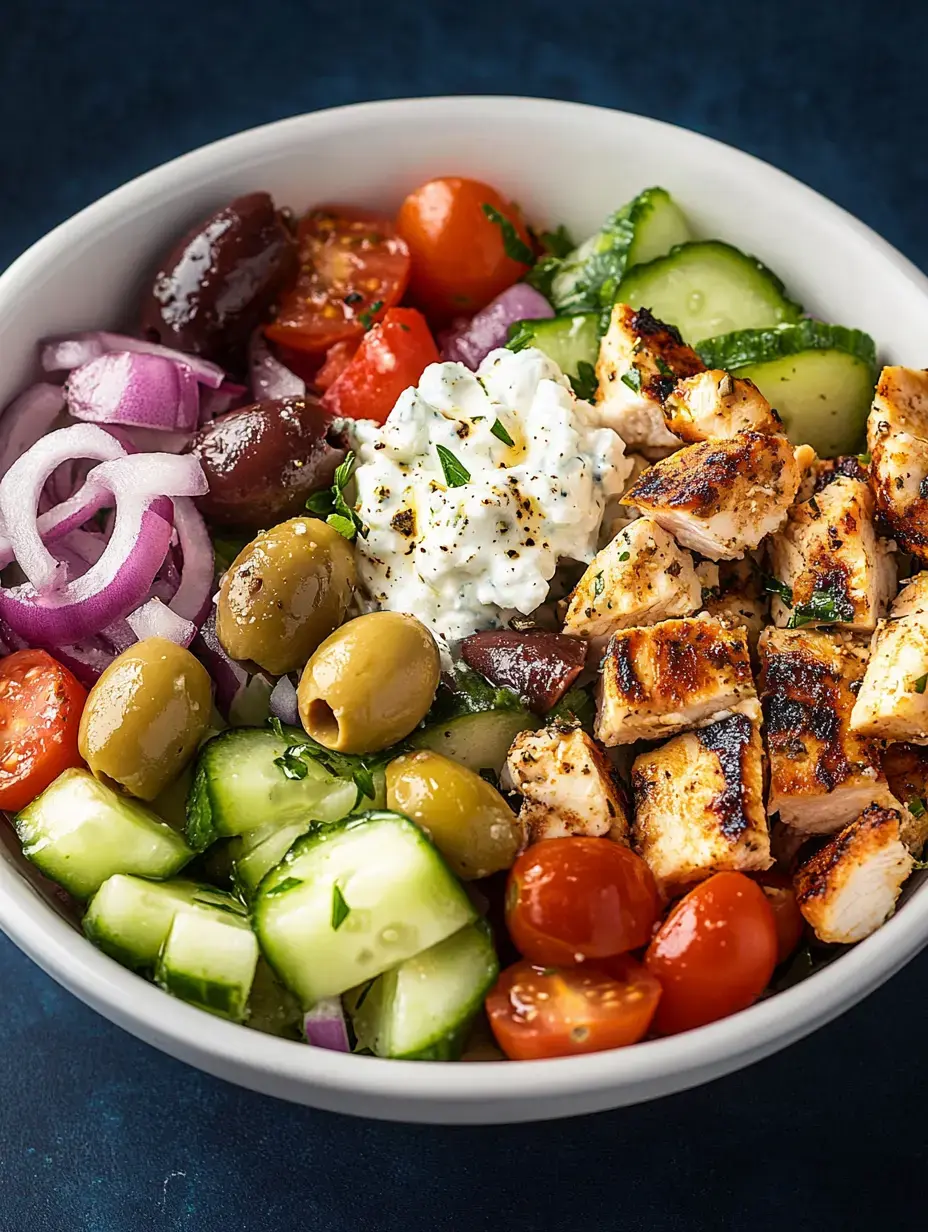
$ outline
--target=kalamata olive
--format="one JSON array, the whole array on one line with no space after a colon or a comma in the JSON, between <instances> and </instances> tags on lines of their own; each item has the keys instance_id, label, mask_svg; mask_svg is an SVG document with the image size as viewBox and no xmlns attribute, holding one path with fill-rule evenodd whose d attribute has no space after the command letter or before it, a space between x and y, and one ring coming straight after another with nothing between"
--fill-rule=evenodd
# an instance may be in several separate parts
<instances>
[{"instance_id":1,"label":"kalamata olive","mask_svg":"<svg viewBox=\"0 0 928 1232\"><path fill-rule=\"evenodd\" d=\"M197 502L202 513L214 524L262 529L303 512L308 494L331 485L335 469L345 456L330 417L315 397L307 396L266 401L226 413L200 429L190 449L199 458L210 488Z\"/></svg>"},{"instance_id":2,"label":"kalamata olive","mask_svg":"<svg viewBox=\"0 0 928 1232\"><path fill-rule=\"evenodd\" d=\"M167 255L142 306L142 328L147 338L192 354L201 355L236 372L243 369L246 343L252 331L266 318L279 295L296 280L299 264L296 242L276 210L272 198L264 191L237 198L189 231Z\"/></svg>"},{"instance_id":3,"label":"kalamata olive","mask_svg":"<svg viewBox=\"0 0 928 1232\"><path fill-rule=\"evenodd\" d=\"M335 529L319 519L304 517L290 520L258 535L237 557L223 579L218 598L216 628L219 641L231 659L252 662L277 677L301 668L316 649L344 620L356 580L353 548Z\"/></svg>"},{"instance_id":4,"label":"kalamata olive","mask_svg":"<svg viewBox=\"0 0 928 1232\"><path fill-rule=\"evenodd\" d=\"M584 667L586 656L586 644L578 638L542 631L487 630L473 634L462 640L461 651L465 662L496 685L508 687L519 693L529 707L539 713L545 713L553 707L570 687Z\"/></svg>"}]
</instances>

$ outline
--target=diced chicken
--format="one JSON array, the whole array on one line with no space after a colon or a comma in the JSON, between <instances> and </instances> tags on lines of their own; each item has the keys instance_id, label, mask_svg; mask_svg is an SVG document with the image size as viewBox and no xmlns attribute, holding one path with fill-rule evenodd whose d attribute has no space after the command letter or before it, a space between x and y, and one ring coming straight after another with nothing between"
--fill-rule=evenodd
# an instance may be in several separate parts
<instances>
[{"instance_id":1,"label":"diced chicken","mask_svg":"<svg viewBox=\"0 0 928 1232\"><path fill-rule=\"evenodd\" d=\"M806 623L833 623L838 620L856 630L871 631L887 613L897 581L895 557L887 540L877 537L874 524L874 501L868 485L860 480L839 475L806 501L793 505L782 528L769 541L770 568L778 581L792 593L791 606L780 593L773 596L771 607L775 624L785 626L796 619Z\"/></svg>"},{"instance_id":2,"label":"diced chicken","mask_svg":"<svg viewBox=\"0 0 928 1232\"><path fill-rule=\"evenodd\" d=\"M616 631L609 643L602 665L595 732L599 740L607 746L628 744L640 739L654 740L715 721L738 707L751 717L760 713L752 675L747 640L743 629L730 629L709 618L690 618Z\"/></svg>"},{"instance_id":3,"label":"diced chicken","mask_svg":"<svg viewBox=\"0 0 928 1232\"><path fill-rule=\"evenodd\" d=\"M669 898L690 884L719 871L761 871L772 865L763 797L762 747L758 725L744 714L733 714L698 730L675 737L662 746L639 755L633 764L632 778L635 812L632 829L633 845L649 865L662 892Z\"/></svg>"},{"instance_id":4,"label":"diced chicken","mask_svg":"<svg viewBox=\"0 0 928 1232\"><path fill-rule=\"evenodd\" d=\"M832 834L855 818L870 804L899 808L882 771L878 742L851 730L851 715L866 662L866 639L849 633L836 633L807 628L790 630L768 627L759 640L761 668L758 684L764 715L770 770L768 810L791 828L806 834Z\"/></svg>"},{"instance_id":5,"label":"diced chicken","mask_svg":"<svg viewBox=\"0 0 928 1232\"><path fill-rule=\"evenodd\" d=\"M923 571L913 576L904 582L890 609L889 615L891 619L914 616L923 616L928 614L928 571Z\"/></svg>"},{"instance_id":6,"label":"diced chicken","mask_svg":"<svg viewBox=\"0 0 928 1232\"><path fill-rule=\"evenodd\" d=\"M802 472L811 453L807 445L794 449L785 436L750 432L725 440L708 441L688 446L649 467L623 498L621 503L635 505L644 515L652 517L683 545L714 560L740 558L783 524L800 483Z\"/></svg>"},{"instance_id":7,"label":"diced chicken","mask_svg":"<svg viewBox=\"0 0 928 1232\"><path fill-rule=\"evenodd\" d=\"M746 629L752 656L756 651L758 639L768 619L768 606L767 595L762 586L759 571L752 560L744 559L724 562L717 566L704 561L697 570L703 583L703 610L714 618L729 626L741 626ZM715 569L715 581L711 581L706 566Z\"/></svg>"},{"instance_id":8,"label":"diced chicken","mask_svg":"<svg viewBox=\"0 0 928 1232\"><path fill-rule=\"evenodd\" d=\"M850 944L869 936L892 915L903 884L913 868L913 858L901 838L902 817L897 810L871 805L799 866L793 878L797 904L818 938L824 942Z\"/></svg>"},{"instance_id":9,"label":"diced chicken","mask_svg":"<svg viewBox=\"0 0 928 1232\"><path fill-rule=\"evenodd\" d=\"M903 842L916 858L920 856L928 839L928 749L904 742L887 745L882 754L882 766L893 795L905 808L901 833Z\"/></svg>"},{"instance_id":10,"label":"diced chicken","mask_svg":"<svg viewBox=\"0 0 928 1232\"><path fill-rule=\"evenodd\" d=\"M659 321L645 308L636 309L620 302L613 307L609 328L602 340L596 371L598 386L596 401L602 411L604 422L621 436L630 450L664 453L678 448L680 441L665 426L662 407L678 380L704 370L704 366L695 351L685 345L676 329Z\"/></svg>"},{"instance_id":11,"label":"diced chicken","mask_svg":"<svg viewBox=\"0 0 928 1232\"><path fill-rule=\"evenodd\" d=\"M871 641L870 656L851 716L851 730L866 736L892 741L905 741L928 745L928 613L914 610L911 614L880 622ZM915 605L917 592L904 601L903 610Z\"/></svg>"},{"instance_id":12,"label":"diced chicken","mask_svg":"<svg viewBox=\"0 0 928 1232\"><path fill-rule=\"evenodd\" d=\"M868 421L868 447L871 453L870 476L878 512L901 548L928 564L928 371L892 366L883 368Z\"/></svg>"},{"instance_id":13,"label":"diced chicken","mask_svg":"<svg viewBox=\"0 0 928 1232\"><path fill-rule=\"evenodd\" d=\"M607 836L618 842L627 843L629 822L624 793L606 755L581 728L553 724L538 731L526 731L517 736L510 749L504 774L504 784L523 795L520 819L530 842L576 835Z\"/></svg>"},{"instance_id":14,"label":"diced chicken","mask_svg":"<svg viewBox=\"0 0 928 1232\"><path fill-rule=\"evenodd\" d=\"M604 547L614 539L617 534L641 514L635 507L620 504L621 497L630 490L636 480L652 463L641 454L627 454L625 461L631 468L625 479L622 492L607 501L600 532L599 547Z\"/></svg>"},{"instance_id":15,"label":"diced chicken","mask_svg":"<svg viewBox=\"0 0 928 1232\"><path fill-rule=\"evenodd\" d=\"M861 481L865 483L869 483L869 471L857 455L842 455L836 458L814 459L806 470L796 498L797 502L805 501L822 490L840 476Z\"/></svg>"},{"instance_id":16,"label":"diced chicken","mask_svg":"<svg viewBox=\"0 0 928 1232\"><path fill-rule=\"evenodd\" d=\"M707 370L677 382L663 406L664 421L669 431L687 443L731 437L742 432L783 433L782 419L750 379L734 377L724 370Z\"/></svg>"},{"instance_id":17,"label":"diced chicken","mask_svg":"<svg viewBox=\"0 0 928 1232\"><path fill-rule=\"evenodd\" d=\"M564 632L592 640L604 639L620 628L653 623L671 617L688 616L700 607L701 587L690 553L678 547L673 538L650 518L639 518L622 530L611 543L594 557L571 596L564 623Z\"/></svg>"}]
</instances>

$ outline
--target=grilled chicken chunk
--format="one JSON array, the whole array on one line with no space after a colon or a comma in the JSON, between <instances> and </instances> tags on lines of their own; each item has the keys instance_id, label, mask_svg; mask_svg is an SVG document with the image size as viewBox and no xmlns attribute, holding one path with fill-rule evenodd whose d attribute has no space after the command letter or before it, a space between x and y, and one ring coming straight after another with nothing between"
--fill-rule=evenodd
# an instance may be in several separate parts
<instances>
[{"instance_id":1,"label":"grilled chicken chunk","mask_svg":"<svg viewBox=\"0 0 928 1232\"><path fill-rule=\"evenodd\" d=\"M825 488L837 478L841 476L869 483L869 471L857 455L842 455L835 458L815 459L809 464L806 470L796 498L797 502L805 501Z\"/></svg>"},{"instance_id":2,"label":"grilled chicken chunk","mask_svg":"<svg viewBox=\"0 0 928 1232\"><path fill-rule=\"evenodd\" d=\"M854 819L870 804L899 808L882 771L878 742L851 731L851 715L866 662L866 639L854 635L806 628L790 630L768 627L759 640L761 668L758 684L764 715L770 770L768 811L794 830L809 834L831 834Z\"/></svg>"},{"instance_id":3,"label":"grilled chicken chunk","mask_svg":"<svg viewBox=\"0 0 928 1232\"><path fill-rule=\"evenodd\" d=\"M729 626L741 626L746 629L752 656L756 651L758 639L769 617L767 595L762 586L759 571L751 559L720 562L717 566L705 561L697 569L703 585L703 610L714 618ZM715 569L715 581L707 571L709 567Z\"/></svg>"},{"instance_id":4,"label":"grilled chicken chunk","mask_svg":"<svg viewBox=\"0 0 928 1232\"><path fill-rule=\"evenodd\" d=\"M714 560L740 558L783 524L800 484L802 472L813 452L805 445L794 450L785 436L746 432L726 440L716 440L690 445L649 467L620 502L637 506L643 515L650 516L674 536L681 544Z\"/></svg>"},{"instance_id":5,"label":"grilled chicken chunk","mask_svg":"<svg viewBox=\"0 0 928 1232\"><path fill-rule=\"evenodd\" d=\"M504 784L524 796L519 817L530 842L576 835L608 837L627 844L629 823L624 793L605 754L582 729L553 724L538 731L525 731L517 736L510 749L504 774Z\"/></svg>"},{"instance_id":6,"label":"grilled chicken chunk","mask_svg":"<svg viewBox=\"0 0 928 1232\"><path fill-rule=\"evenodd\" d=\"M783 433L782 420L753 382L747 379L734 377L724 370L708 370L678 381L662 407L665 424L669 431L687 443L726 438L748 431L767 433Z\"/></svg>"},{"instance_id":7,"label":"grilled chicken chunk","mask_svg":"<svg viewBox=\"0 0 928 1232\"><path fill-rule=\"evenodd\" d=\"M928 749L904 742L887 745L882 754L882 767L894 797L905 806L901 833L903 842L916 858L920 856L928 839Z\"/></svg>"},{"instance_id":8,"label":"grilled chicken chunk","mask_svg":"<svg viewBox=\"0 0 928 1232\"><path fill-rule=\"evenodd\" d=\"M595 734L607 746L625 745L640 739L654 740L717 720L737 707L752 717L761 714L752 677L747 640L744 629L730 629L709 618L690 618L616 631L610 642L602 664Z\"/></svg>"},{"instance_id":9,"label":"grilled chicken chunk","mask_svg":"<svg viewBox=\"0 0 928 1232\"><path fill-rule=\"evenodd\" d=\"M928 614L928 571L923 571L906 580L892 604L889 615L891 619L914 616L923 616Z\"/></svg>"},{"instance_id":10,"label":"grilled chicken chunk","mask_svg":"<svg viewBox=\"0 0 928 1232\"><path fill-rule=\"evenodd\" d=\"M798 618L804 624L841 622L857 630L872 631L887 612L896 588L896 562L888 541L878 538L874 526L874 502L868 485L858 479L837 475L807 500L793 505L782 528L769 540L770 567L777 580L792 592L792 607L777 593L770 604L775 623L783 628Z\"/></svg>"},{"instance_id":11,"label":"grilled chicken chunk","mask_svg":"<svg viewBox=\"0 0 928 1232\"><path fill-rule=\"evenodd\" d=\"M851 716L851 730L866 736L892 741L907 741L920 745L928 743L928 606L925 599L928 575L920 574L904 588L890 612L890 619L880 622L871 641L870 656Z\"/></svg>"},{"instance_id":12,"label":"grilled chicken chunk","mask_svg":"<svg viewBox=\"0 0 928 1232\"><path fill-rule=\"evenodd\" d=\"M704 366L695 351L685 345L676 329L657 320L646 308L635 309L620 303L613 306L609 328L602 340L596 370L598 385L596 401L603 414L603 421L621 436L629 449L647 452L651 456L661 456L679 447L680 441L665 426L662 407L678 380L704 370Z\"/></svg>"},{"instance_id":13,"label":"grilled chicken chunk","mask_svg":"<svg viewBox=\"0 0 928 1232\"><path fill-rule=\"evenodd\" d=\"M870 475L877 509L899 546L928 564L928 371L894 366L883 367L868 421L868 446L871 454Z\"/></svg>"},{"instance_id":14,"label":"grilled chicken chunk","mask_svg":"<svg viewBox=\"0 0 928 1232\"><path fill-rule=\"evenodd\" d=\"M638 755L632 767L632 782L635 810L632 833L634 847L647 862L666 897L718 871L761 871L772 864L763 797L762 746L758 725L744 714L733 714L695 731L676 736L660 747Z\"/></svg>"},{"instance_id":15,"label":"grilled chicken chunk","mask_svg":"<svg viewBox=\"0 0 928 1232\"><path fill-rule=\"evenodd\" d=\"M797 902L802 914L820 940L831 943L853 943L870 935L892 914L903 884L913 867L913 858L901 838L902 818L898 810L871 805L799 866L793 878Z\"/></svg>"},{"instance_id":16,"label":"grilled chicken chunk","mask_svg":"<svg viewBox=\"0 0 928 1232\"><path fill-rule=\"evenodd\" d=\"M673 538L650 518L639 518L622 530L611 543L594 557L571 596L564 623L564 632L593 640L606 638L620 628L653 623L670 617L688 616L700 607L701 587L690 553L678 547Z\"/></svg>"}]
</instances>

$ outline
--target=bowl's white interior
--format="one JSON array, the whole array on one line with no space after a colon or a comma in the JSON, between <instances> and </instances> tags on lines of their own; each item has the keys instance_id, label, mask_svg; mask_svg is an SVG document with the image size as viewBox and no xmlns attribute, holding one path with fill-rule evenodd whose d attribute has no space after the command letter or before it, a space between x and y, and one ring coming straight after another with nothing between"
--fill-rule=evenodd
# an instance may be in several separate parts
<instances>
[{"instance_id":1,"label":"bowl's white interior","mask_svg":"<svg viewBox=\"0 0 928 1232\"><path fill-rule=\"evenodd\" d=\"M884 361L928 364L928 281L888 245L837 207L767 165L707 139L653 121L576 105L530 100L476 98L370 104L293 119L223 141L152 172L102 200L43 239L0 277L0 406L33 375L36 339L53 333L131 323L140 288L163 250L197 218L238 193L263 188L298 211L319 202L344 202L393 209L411 187L432 175L454 173L482 177L518 201L535 224L565 223L578 238L593 230L606 214L646 185L662 184L679 199L699 235L721 237L760 257L785 279L790 292L817 316L867 330L876 338ZM516 1120L617 1106L694 1084L764 1055L831 1018L891 974L928 940L928 889L914 886L896 919L807 983L702 1031L617 1052L563 1061L512 1065L420 1065L332 1055L216 1021L160 993L94 950L50 905L54 900L23 876L23 862L0 843L0 923L11 937L57 979L113 1020L183 1059L246 1085L292 1099L353 1112L431 1120Z\"/></svg>"}]
</instances>

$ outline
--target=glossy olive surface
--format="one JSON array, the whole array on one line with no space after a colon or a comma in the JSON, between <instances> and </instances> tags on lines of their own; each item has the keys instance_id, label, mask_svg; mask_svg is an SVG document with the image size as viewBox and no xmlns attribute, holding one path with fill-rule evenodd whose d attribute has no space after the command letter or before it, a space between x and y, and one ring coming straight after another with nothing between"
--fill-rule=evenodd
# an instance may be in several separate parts
<instances>
[{"instance_id":1,"label":"glossy olive surface","mask_svg":"<svg viewBox=\"0 0 928 1232\"><path fill-rule=\"evenodd\" d=\"M357 580L352 546L324 521L304 516L286 521L257 536L237 557L222 580L217 607L217 632L220 643L232 659L252 662L276 676L302 668L316 649L343 621Z\"/></svg>"},{"instance_id":2,"label":"glossy olive surface","mask_svg":"<svg viewBox=\"0 0 928 1232\"><path fill-rule=\"evenodd\" d=\"M380 611L356 618L335 631L318 649L307 664L297 692L301 721L308 734L331 749L353 753L378 752L409 735L425 715L432 703L440 675L439 650L432 635L417 618L396 612Z\"/></svg>"},{"instance_id":3,"label":"glossy olive surface","mask_svg":"<svg viewBox=\"0 0 928 1232\"><path fill-rule=\"evenodd\" d=\"M538 713L545 713L555 705L572 685L584 667L587 650L586 644L578 638L545 631L486 630L475 633L462 640L460 653L468 666L480 672L493 683L510 688L517 692L529 707Z\"/></svg>"},{"instance_id":4,"label":"glossy olive surface","mask_svg":"<svg viewBox=\"0 0 928 1232\"><path fill-rule=\"evenodd\" d=\"M266 401L226 413L203 427L194 438L190 449L199 459L210 487L207 493L196 500L201 512L214 524L261 529L303 512L308 495L332 484L335 469L345 456L331 418L316 398L308 396Z\"/></svg>"},{"instance_id":5,"label":"glossy olive surface","mask_svg":"<svg viewBox=\"0 0 928 1232\"><path fill-rule=\"evenodd\" d=\"M387 807L405 814L426 830L455 873L463 879L481 878L512 867L522 843L522 832L517 819L498 791L478 774L437 753L423 751L397 757L386 767Z\"/></svg>"},{"instance_id":6,"label":"glossy olive surface","mask_svg":"<svg viewBox=\"0 0 928 1232\"><path fill-rule=\"evenodd\" d=\"M237 198L195 226L167 254L142 305L142 330L150 340L208 358L237 373L243 370L248 336L268 315L279 294L295 281L299 264L295 240L278 213L268 192L258 192Z\"/></svg>"},{"instance_id":7,"label":"glossy olive surface","mask_svg":"<svg viewBox=\"0 0 928 1232\"><path fill-rule=\"evenodd\" d=\"M211 680L206 670L188 650L166 639L153 637L131 646L106 669L89 694L82 716L79 735L79 751L96 778L143 800L152 801L185 769L207 727L211 712Z\"/></svg>"}]
</instances>

